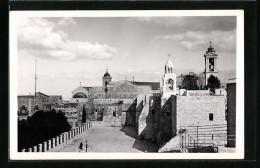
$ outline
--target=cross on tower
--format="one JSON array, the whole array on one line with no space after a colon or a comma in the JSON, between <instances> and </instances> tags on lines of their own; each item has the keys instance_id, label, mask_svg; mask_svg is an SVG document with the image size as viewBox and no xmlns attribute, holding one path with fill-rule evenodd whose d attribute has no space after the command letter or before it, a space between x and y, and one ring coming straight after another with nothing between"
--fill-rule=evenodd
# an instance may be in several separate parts
<instances>
[{"instance_id":1,"label":"cross on tower","mask_svg":"<svg viewBox=\"0 0 260 168\"><path fill-rule=\"evenodd\" d=\"M210 40L210 48L212 43Z\"/></svg>"},{"instance_id":2,"label":"cross on tower","mask_svg":"<svg viewBox=\"0 0 260 168\"><path fill-rule=\"evenodd\" d=\"M168 55L170 59L171 54L169 53Z\"/></svg>"}]
</instances>

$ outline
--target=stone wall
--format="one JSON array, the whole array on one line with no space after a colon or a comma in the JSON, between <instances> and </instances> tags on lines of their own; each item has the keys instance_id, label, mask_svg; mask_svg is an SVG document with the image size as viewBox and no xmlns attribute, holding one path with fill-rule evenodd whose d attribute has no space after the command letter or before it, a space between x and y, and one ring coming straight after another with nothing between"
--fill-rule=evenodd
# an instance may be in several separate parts
<instances>
[{"instance_id":1,"label":"stone wall","mask_svg":"<svg viewBox=\"0 0 260 168\"><path fill-rule=\"evenodd\" d=\"M210 136L206 134L204 138L200 135L200 142L207 143L210 139L210 143L213 142L224 144L223 140L223 136L219 134L226 135L225 103L225 96L202 95L204 96L177 96L173 95L171 96L163 95L161 98L161 107L160 112L158 116L158 121L154 120L152 125L158 124L160 126L158 127L159 131L157 137L157 142L160 147L164 145L168 142L174 137L180 133L178 132L182 129L190 130L194 131L194 126L199 128L199 134L203 134L204 137L205 130L210 130ZM211 122L209 115L213 115L213 119ZM150 123L149 122L149 118L146 118L146 122ZM188 132L192 134L195 132Z\"/></svg>"},{"instance_id":2,"label":"stone wall","mask_svg":"<svg viewBox=\"0 0 260 168\"><path fill-rule=\"evenodd\" d=\"M227 145L230 147L235 147L236 143L236 108L236 83L231 83L227 84L227 137L228 135Z\"/></svg>"},{"instance_id":3,"label":"stone wall","mask_svg":"<svg viewBox=\"0 0 260 168\"><path fill-rule=\"evenodd\" d=\"M137 106L137 110L138 130L138 135L140 139L151 140L156 142L157 141L157 137L159 130L159 124L160 104L160 97L158 96L154 96L151 94L148 94L144 95L139 95L137 98L138 101Z\"/></svg>"},{"instance_id":4,"label":"stone wall","mask_svg":"<svg viewBox=\"0 0 260 168\"><path fill-rule=\"evenodd\" d=\"M225 113L225 100L224 96L190 96L192 97L186 96L177 96L176 101L177 124L177 131L181 126L196 125L209 125L226 124ZM209 118L210 113L214 114L213 115L213 121L210 121Z\"/></svg>"},{"instance_id":5,"label":"stone wall","mask_svg":"<svg viewBox=\"0 0 260 168\"><path fill-rule=\"evenodd\" d=\"M159 117L159 123L158 121L159 127L159 132L157 136L157 142L159 146L163 146L165 144L173 137L172 133L173 131L172 122L173 120L172 115L173 109L172 111L173 105L174 100L173 102L172 96L168 97L168 95L166 95L161 97L161 107Z\"/></svg>"},{"instance_id":6,"label":"stone wall","mask_svg":"<svg viewBox=\"0 0 260 168\"><path fill-rule=\"evenodd\" d=\"M127 116L131 110L129 109L133 103L135 101L131 99L94 99L93 104L94 102L94 115L98 115L98 121L102 121L102 124L100 125L107 127L119 127L124 125L128 117L129 118L131 119L132 117ZM123 112L124 114L121 113ZM123 114L123 119L122 117Z\"/></svg>"},{"instance_id":7,"label":"stone wall","mask_svg":"<svg viewBox=\"0 0 260 168\"><path fill-rule=\"evenodd\" d=\"M38 110L43 110L44 108L44 103L47 103L47 100L39 98L36 97L36 98L32 96L33 97L19 97L18 95L18 115L22 113L28 113L28 115L33 115L36 110L36 105L38 106ZM23 105L27 108L26 109L25 111L21 110Z\"/></svg>"}]
</instances>

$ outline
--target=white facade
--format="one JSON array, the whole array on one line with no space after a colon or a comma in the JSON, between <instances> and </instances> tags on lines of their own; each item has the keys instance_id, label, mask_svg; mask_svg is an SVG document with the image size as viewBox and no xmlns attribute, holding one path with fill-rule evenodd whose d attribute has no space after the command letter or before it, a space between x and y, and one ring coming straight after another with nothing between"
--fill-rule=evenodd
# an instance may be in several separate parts
<instances>
[{"instance_id":1,"label":"white facade","mask_svg":"<svg viewBox=\"0 0 260 168\"><path fill-rule=\"evenodd\" d=\"M173 64L170 59L170 56L165 66L165 72L163 76L163 94L172 95L176 95L176 75L173 71Z\"/></svg>"},{"instance_id":2,"label":"white facade","mask_svg":"<svg viewBox=\"0 0 260 168\"><path fill-rule=\"evenodd\" d=\"M213 42L210 42L210 46L204 55L205 61L205 85L207 85L208 79L211 75L215 76L216 78L218 74L217 63L217 57L218 55L214 49L211 44Z\"/></svg>"}]
</instances>

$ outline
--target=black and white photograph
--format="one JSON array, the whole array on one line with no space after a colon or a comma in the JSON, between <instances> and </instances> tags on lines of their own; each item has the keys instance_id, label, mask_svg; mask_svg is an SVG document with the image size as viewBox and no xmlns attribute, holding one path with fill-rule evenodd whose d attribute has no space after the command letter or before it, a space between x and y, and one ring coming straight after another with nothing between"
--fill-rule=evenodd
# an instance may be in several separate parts
<instances>
[{"instance_id":1,"label":"black and white photograph","mask_svg":"<svg viewBox=\"0 0 260 168\"><path fill-rule=\"evenodd\" d=\"M10 18L10 113L10 159L16 160L53 159L185 159L244 159L244 80L243 29L244 23L242 10L205 10L153 11L146 11L10 11Z\"/></svg>"}]
</instances>

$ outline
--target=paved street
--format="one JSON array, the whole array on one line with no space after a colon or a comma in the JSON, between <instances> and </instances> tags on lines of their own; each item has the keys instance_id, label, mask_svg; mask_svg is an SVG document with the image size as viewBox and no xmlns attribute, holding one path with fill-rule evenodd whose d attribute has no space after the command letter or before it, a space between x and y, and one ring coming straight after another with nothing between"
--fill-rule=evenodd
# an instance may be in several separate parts
<instances>
[{"instance_id":1,"label":"paved street","mask_svg":"<svg viewBox=\"0 0 260 168\"><path fill-rule=\"evenodd\" d=\"M89 132L85 133L77 139L72 142L72 143L57 151L55 152L79 152L79 147L81 141L83 143L84 151L85 153L86 149L85 151L86 139L88 142L88 146L89 144L92 148L88 148L88 152L132 152L157 152L158 150L157 145L152 143L140 140L138 140L136 135L134 129L130 127L101 127L97 128L93 128L93 130Z\"/></svg>"}]
</instances>

